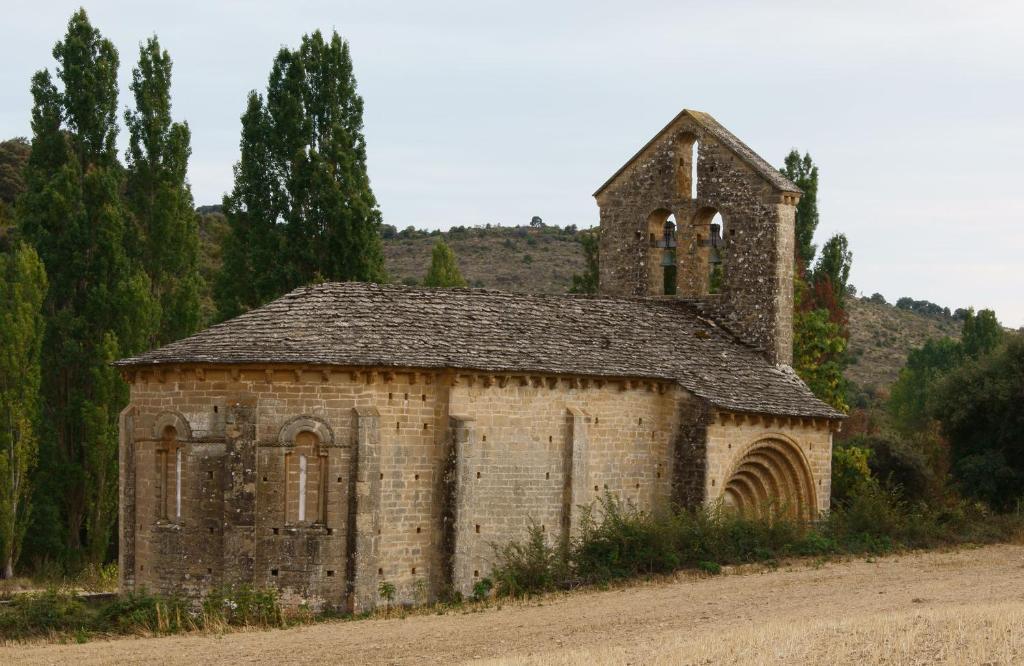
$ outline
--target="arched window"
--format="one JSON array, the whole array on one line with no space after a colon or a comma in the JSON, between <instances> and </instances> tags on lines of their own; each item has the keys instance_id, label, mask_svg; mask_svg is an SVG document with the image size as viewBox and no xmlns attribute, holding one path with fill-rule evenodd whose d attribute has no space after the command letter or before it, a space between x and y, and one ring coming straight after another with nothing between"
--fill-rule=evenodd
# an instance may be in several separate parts
<instances>
[{"instance_id":1,"label":"arched window","mask_svg":"<svg viewBox=\"0 0 1024 666\"><path fill-rule=\"evenodd\" d=\"M157 449L158 461L158 491L159 519L174 522L180 522L183 514L183 500L185 456L183 443L179 441L177 429L173 426L169 425L163 429L160 444Z\"/></svg>"},{"instance_id":2,"label":"arched window","mask_svg":"<svg viewBox=\"0 0 1024 666\"><path fill-rule=\"evenodd\" d=\"M692 145L691 173L690 184L691 185L690 198L694 200L698 199L698 171L699 149L699 142L694 141Z\"/></svg>"},{"instance_id":3,"label":"arched window","mask_svg":"<svg viewBox=\"0 0 1024 666\"><path fill-rule=\"evenodd\" d=\"M679 198L686 199L696 198L696 156L697 152L696 137L692 134L684 133L676 141L675 155L676 159L676 178L677 194Z\"/></svg>"},{"instance_id":4,"label":"arched window","mask_svg":"<svg viewBox=\"0 0 1024 666\"><path fill-rule=\"evenodd\" d=\"M285 455L285 469L286 483L285 502L286 522L290 524L325 524L327 520L327 480L328 448L322 445L317 434L310 431L301 431L294 437L294 446Z\"/></svg>"},{"instance_id":5,"label":"arched window","mask_svg":"<svg viewBox=\"0 0 1024 666\"><path fill-rule=\"evenodd\" d=\"M709 294L721 294L724 286L725 244L725 230L723 218L717 211L710 221L709 232L708 262L709 266L708 289Z\"/></svg>"},{"instance_id":6,"label":"arched window","mask_svg":"<svg viewBox=\"0 0 1024 666\"><path fill-rule=\"evenodd\" d=\"M659 209L650 214L647 221L649 246L648 262L649 266L649 295L675 295L677 280L676 246L677 242L677 228L675 216L669 211L664 209Z\"/></svg>"}]
</instances>

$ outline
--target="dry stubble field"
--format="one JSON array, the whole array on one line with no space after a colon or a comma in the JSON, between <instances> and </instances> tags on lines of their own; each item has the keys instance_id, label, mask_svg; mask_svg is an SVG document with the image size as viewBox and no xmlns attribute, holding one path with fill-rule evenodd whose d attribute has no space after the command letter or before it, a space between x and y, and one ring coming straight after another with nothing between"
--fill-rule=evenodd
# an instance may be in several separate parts
<instances>
[{"instance_id":1,"label":"dry stubble field","mask_svg":"<svg viewBox=\"0 0 1024 666\"><path fill-rule=\"evenodd\" d=\"M1024 662L1024 545L1004 545L950 552L919 553L870 561L854 560L815 567L806 562L774 571L646 583L613 590L550 596L538 601L508 604L481 612L328 623L285 630L159 638L137 638L72 645L7 646L0 649L0 663L279 663L419 664L423 663L546 664L1011 664Z\"/></svg>"}]
</instances>

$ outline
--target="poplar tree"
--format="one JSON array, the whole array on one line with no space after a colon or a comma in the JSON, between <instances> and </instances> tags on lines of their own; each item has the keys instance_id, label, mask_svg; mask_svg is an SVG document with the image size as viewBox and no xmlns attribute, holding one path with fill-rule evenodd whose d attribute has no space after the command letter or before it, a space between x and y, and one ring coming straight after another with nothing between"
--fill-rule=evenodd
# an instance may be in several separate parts
<instances>
[{"instance_id":1,"label":"poplar tree","mask_svg":"<svg viewBox=\"0 0 1024 666\"><path fill-rule=\"evenodd\" d=\"M818 169L808 152L801 157L800 152L794 149L786 157L781 172L802 190L803 194L797 206L795 226L795 247L797 263L804 273L808 271L816 253L816 247L812 241L819 222L819 216L817 207Z\"/></svg>"},{"instance_id":2,"label":"poplar tree","mask_svg":"<svg viewBox=\"0 0 1024 666\"><path fill-rule=\"evenodd\" d=\"M91 25L83 9L71 16L65 38L54 47L59 87L46 69L33 75L32 151L26 170L26 190L17 205L18 225L33 243L48 272L49 287L44 305L46 328L42 359L43 448L45 497L61 504L69 556L78 555L84 543L87 560L101 563L108 549L116 519L117 480L117 415L127 402L127 388L109 364L119 357L143 350L150 339L157 313L146 274L131 261L126 250L127 215L122 201L123 171L116 154L117 73L119 61L116 48Z\"/></svg>"},{"instance_id":3,"label":"poplar tree","mask_svg":"<svg viewBox=\"0 0 1024 666\"><path fill-rule=\"evenodd\" d=\"M442 240L438 240L432 251L431 264L423 282L424 286L431 287L465 287L466 283L461 274L453 250Z\"/></svg>"},{"instance_id":4,"label":"poplar tree","mask_svg":"<svg viewBox=\"0 0 1024 666\"><path fill-rule=\"evenodd\" d=\"M27 244L15 240L6 248L0 248L0 558L5 579L13 577L30 518L31 478L38 456L38 419L40 376L40 357L44 328L42 306L46 291L46 275L37 253Z\"/></svg>"},{"instance_id":5,"label":"poplar tree","mask_svg":"<svg viewBox=\"0 0 1024 666\"><path fill-rule=\"evenodd\" d=\"M126 198L134 219L133 255L138 258L149 277L152 297L160 307L159 324L149 345L158 346L185 337L196 331L200 324L200 298L202 283L199 273L199 242L197 218L190 188L186 179L190 147L190 131L186 123L172 122L170 93L172 61L155 36L140 45L138 66L133 70L131 87L136 109L125 111L125 120L130 134L127 154Z\"/></svg>"},{"instance_id":6,"label":"poplar tree","mask_svg":"<svg viewBox=\"0 0 1024 666\"><path fill-rule=\"evenodd\" d=\"M318 31L303 37L299 49L282 48L274 59L265 98L252 92L242 122L241 158L235 169L235 186L223 205L232 231L224 252L224 266L216 292L221 315L230 316L259 305L292 288L318 280L382 281L386 279L380 235L381 216L368 179L366 145L363 133L363 99L358 95L349 46L335 31L329 41Z\"/></svg>"}]
</instances>

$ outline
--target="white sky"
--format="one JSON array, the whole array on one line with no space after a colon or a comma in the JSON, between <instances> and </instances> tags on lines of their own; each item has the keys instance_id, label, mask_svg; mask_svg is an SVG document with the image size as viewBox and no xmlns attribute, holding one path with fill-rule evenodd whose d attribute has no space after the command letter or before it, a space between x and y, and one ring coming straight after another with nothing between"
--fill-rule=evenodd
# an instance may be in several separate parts
<instances>
[{"instance_id":1,"label":"white sky","mask_svg":"<svg viewBox=\"0 0 1024 666\"><path fill-rule=\"evenodd\" d=\"M819 244L837 230L847 233L854 253L853 283L864 293L882 292L891 302L904 294L950 306L992 307L1005 325L1024 326L1024 115L1024 3L984 1L702 2L494 1L185 2L87 2L90 19L121 51L122 107L130 102L127 85L140 41L155 32L174 60L174 117L188 120L194 137L190 177L197 204L213 204L230 188L238 154L239 120L248 90L264 88L274 54L281 45L295 46L306 31L337 29L351 43L360 90L365 99L370 176L387 224L433 228L490 223L520 224L539 214L549 224L591 226L598 220L591 192L683 107L708 111L776 166L792 146L810 152L821 170ZM79 2L5 0L0 22L0 138L29 134L29 78L36 69L54 66L50 51Z\"/></svg>"}]
</instances>

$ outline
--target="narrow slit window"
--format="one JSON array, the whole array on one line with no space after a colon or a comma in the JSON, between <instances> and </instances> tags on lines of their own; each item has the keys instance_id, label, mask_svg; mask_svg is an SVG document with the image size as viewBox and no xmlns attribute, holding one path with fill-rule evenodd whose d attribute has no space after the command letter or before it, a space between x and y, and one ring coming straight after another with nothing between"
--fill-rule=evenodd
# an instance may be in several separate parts
<instances>
[{"instance_id":1,"label":"narrow slit window","mask_svg":"<svg viewBox=\"0 0 1024 666\"><path fill-rule=\"evenodd\" d=\"M181 520L182 508L182 450L179 446L176 450L175 473L175 516L177 520Z\"/></svg>"},{"instance_id":2,"label":"narrow slit window","mask_svg":"<svg viewBox=\"0 0 1024 666\"><path fill-rule=\"evenodd\" d=\"M307 464L307 459L305 455L299 455L298 500L298 521L301 522L305 521L306 505Z\"/></svg>"},{"instance_id":3,"label":"narrow slit window","mask_svg":"<svg viewBox=\"0 0 1024 666\"><path fill-rule=\"evenodd\" d=\"M698 168L699 142L694 141L692 149L691 172L691 199L697 199L698 195Z\"/></svg>"}]
</instances>

